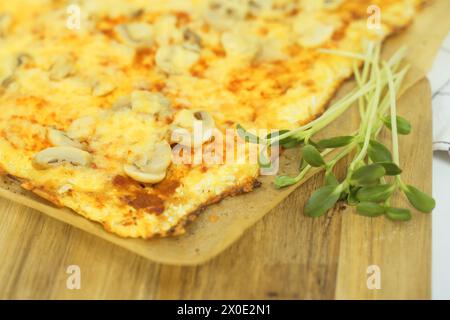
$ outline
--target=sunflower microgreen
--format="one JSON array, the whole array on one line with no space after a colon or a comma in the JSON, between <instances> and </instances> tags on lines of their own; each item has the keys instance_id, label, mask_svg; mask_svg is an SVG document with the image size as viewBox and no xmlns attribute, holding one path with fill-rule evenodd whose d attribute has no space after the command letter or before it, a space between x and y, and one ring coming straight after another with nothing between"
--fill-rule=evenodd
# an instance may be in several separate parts
<instances>
[{"instance_id":1,"label":"sunflower microgreen","mask_svg":"<svg viewBox=\"0 0 450 320\"><path fill-rule=\"evenodd\" d=\"M383 61L380 57L380 44L370 43L365 54L328 50L321 53L335 54L364 61L360 72L355 62L354 67L355 77L358 87L342 99L332 105L319 117L313 121L296 129L279 131L276 135L268 135L263 143L270 145L277 141L283 148L301 147L302 158L297 177L279 176L275 179L275 187L282 188L296 184L303 180L313 167L325 169L325 185L314 192L306 203L305 214L314 217L322 216L339 201L346 201L348 205L356 206L356 212L363 216L374 217L384 215L392 221L408 221L412 218L411 210L389 206L393 195L401 190L414 208L425 213L431 212L435 206L435 200L412 185L407 185L400 179L402 171L400 167L398 134L407 135L412 131L411 124L404 118L397 115L397 93L408 70L408 66L401 69L401 64L406 52L403 48L395 53L389 61ZM358 104L361 121L359 129L352 135L327 138L314 143L313 139L316 134L340 116L355 103ZM333 169L337 162L353 154L345 177L340 182L333 173ZM384 127L390 130L392 142L390 148L378 138ZM242 127L237 127L243 139L261 144L261 140L246 132Z\"/></svg>"}]
</instances>

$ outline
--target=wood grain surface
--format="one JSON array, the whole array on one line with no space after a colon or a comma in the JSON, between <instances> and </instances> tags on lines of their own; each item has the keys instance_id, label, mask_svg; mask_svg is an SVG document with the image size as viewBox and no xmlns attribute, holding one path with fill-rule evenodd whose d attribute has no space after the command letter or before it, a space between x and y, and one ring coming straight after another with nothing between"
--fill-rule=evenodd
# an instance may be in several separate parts
<instances>
[{"instance_id":1,"label":"wood grain surface","mask_svg":"<svg viewBox=\"0 0 450 320\"><path fill-rule=\"evenodd\" d=\"M175 267L156 264L103 240L23 206L0 199L0 299L262 299L266 298L307 299L429 299L431 294L431 215L416 213L410 223L395 223L383 218L369 219L355 215L352 208L338 207L326 216L316 219L305 217L301 211L312 190L322 183L322 176L317 176L302 186L252 228L237 242L216 258L199 267ZM423 80L410 89L400 100L400 112L413 123L413 135L401 138L401 159L405 181L431 193L431 128L430 89L427 81ZM67 289L66 282L69 276L66 272L69 265L78 265L81 271L81 288L77 290ZM369 290L367 286L367 268L373 264L380 268L381 290ZM400 197L394 201L404 203Z\"/></svg>"}]
</instances>

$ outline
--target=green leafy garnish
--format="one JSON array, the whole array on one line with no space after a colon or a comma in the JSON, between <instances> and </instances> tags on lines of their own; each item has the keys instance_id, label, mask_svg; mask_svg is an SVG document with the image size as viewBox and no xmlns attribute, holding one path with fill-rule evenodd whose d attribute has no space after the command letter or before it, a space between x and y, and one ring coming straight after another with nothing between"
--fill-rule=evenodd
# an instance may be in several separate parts
<instances>
[{"instance_id":1,"label":"green leafy garnish","mask_svg":"<svg viewBox=\"0 0 450 320\"><path fill-rule=\"evenodd\" d=\"M339 182L335 175L331 172L330 172L325 175L325 185L330 185L335 186L339 185Z\"/></svg>"},{"instance_id":2,"label":"green leafy garnish","mask_svg":"<svg viewBox=\"0 0 450 320\"><path fill-rule=\"evenodd\" d=\"M411 205L417 209L418 210L424 213L429 213L434 209L436 204L434 199L432 198L428 195L419 190L413 186L408 185L403 188L403 191L407 197Z\"/></svg>"},{"instance_id":3,"label":"green leafy garnish","mask_svg":"<svg viewBox=\"0 0 450 320\"><path fill-rule=\"evenodd\" d=\"M370 217L376 217L385 214L386 210L383 206L377 203L371 202L359 202L357 206L357 212L362 215Z\"/></svg>"},{"instance_id":4,"label":"green leafy garnish","mask_svg":"<svg viewBox=\"0 0 450 320\"><path fill-rule=\"evenodd\" d=\"M322 156L318 150L313 145L309 144L302 149L302 156L304 161L308 164L313 167L320 167L325 165L325 162Z\"/></svg>"},{"instance_id":5,"label":"green leafy garnish","mask_svg":"<svg viewBox=\"0 0 450 320\"><path fill-rule=\"evenodd\" d=\"M385 213L388 218L394 221L407 221L411 220L411 214L410 210L406 209L398 208L387 207Z\"/></svg>"},{"instance_id":6,"label":"green leafy garnish","mask_svg":"<svg viewBox=\"0 0 450 320\"><path fill-rule=\"evenodd\" d=\"M315 217L323 215L339 201L345 201L350 205L356 206L356 211L362 215L372 217L383 215L394 221L407 221L411 219L411 213L409 209L395 208L390 205L393 195L400 190L405 194L411 205L419 211L427 213L432 211L436 205L434 199L416 188L405 184L400 177L402 172L399 160L399 147L398 134L406 135L411 132L411 124L405 119L397 115L397 94L409 67L400 68L406 52L403 48L393 55L389 61L383 61L380 57L380 44L370 43L365 54L332 50L321 50L322 54L334 54L364 61L361 72L354 63L355 77L358 87L342 99L332 105L317 119L294 130L282 130L261 140L247 133L242 127L237 127L246 140L269 145L276 143L286 148L304 145L301 150L302 157L297 177L278 176L275 181L275 187L282 188L296 184L303 180L314 166L325 170L325 185L312 194L305 207L305 214ZM339 117L356 102L358 106L361 120L359 129L352 135L326 138L314 143L313 138L317 133ZM334 166L342 159L353 154L345 177L340 182L333 173ZM378 138L384 127L390 130L392 142L389 148Z\"/></svg>"},{"instance_id":7,"label":"green leafy garnish","mask_svg":"<svg viewBox=\"0 0 450 320\"><path fill-rule=\"evenodd\" d=\"M383 166L386 172L386 175L389 176L396 176L401 174L402 172L401 168L398 167L398 165L392 162L380 162L378 164Z\"/></svg>"},{"instance_id":8,"label":"green leafy garnish","mask_svg":"<svg viewBox=\"0 0 450 320\"><path fill-rule=\"evenodd\" d=\"M383 202L390 198L391 195L395 188L395 186L394 185L386 184L382 184L378 185L372 186L362 188L357 192L356 197L359 201L364 202Z\"/></svg>"},{"instance_id":9,"label":"green leafy garnish","mask_svg":"<svg viewBox=\"0 0 450 320\"><path fill-rule=\"evenodd\" d=\"M373 164L369 165L365 165L356 170L351 176L350 181L351 185L361 186L368 185L372 184L376 182L385 175L386 172L383 166L379 164Z\"/></svg>"},{"instance_id":10,"label":"green leafy garnish","mask_svg":"<svg viewBox=\"0 0 450 320\"><path fill-rule=\"evenodd\" d=\"M396 117L397 121L397 131L399 134L406 135L410 134L412 127L410 123L404 118L398 116ZM392 131L392 125L391 118L392 117L386 116L382 119L387 128L391 129Z\"/></svg>"},{"instance_id":11,"label":"green leafy garnish","mask_svg":"<svg viewBox=\"0 0 450 320\"><path fill-rule=\"evenodd\" d=\"M305 207L305 214L312 217L317 217L322 215L326 213L329 209L333 208L336 203L339 199L340 195L339 187L331 185L329 186L325 186L317 190L313 193L311 197L308 201Z\"/></svg>"},{"instance_id":12,"label":"green leafy garnish","mask_svg":"<svg viewBox=\"0 0 450 320\"><path fill-rule=\"evenodd\" d=\"M288 176L277 176L274 183L277 188L281 188L293 185L299 182L296 178Z\"/></svg>"},{"instance_id":13,"label":"green leafy garnish","mask_svg":"<svg viewBox=\"0 0 450 320\"><path fill-rule=\"evenodd\" d=\"M333 148L337 148L342 147L348 145L354 140L354 136L339 136L341 137L336 137L328 139L324 139L318 142L317 144L319 148L324 149Z\"/></svg>"},{"instance_id":14,"label":"green leafy garnish","mask_svg":"<svg viewBox=\"0 0 450 320\"><path fill-rule=\"evenodd\" d=\"M372 161L376 163L381 162L392 162L393 159L390 150L384 145L377 141L373 140L372 139L369 143L368 152L369 157Z\"/></svg>"}]
</instances>

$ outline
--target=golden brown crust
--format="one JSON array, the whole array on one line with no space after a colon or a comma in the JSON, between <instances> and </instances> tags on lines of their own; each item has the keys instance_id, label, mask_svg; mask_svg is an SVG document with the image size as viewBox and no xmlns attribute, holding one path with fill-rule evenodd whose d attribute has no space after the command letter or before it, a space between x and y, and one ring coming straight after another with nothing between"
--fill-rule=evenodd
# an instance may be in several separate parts
<instances>
[{"instance_id":1,"label":"golden brown crust","mask_svg":"<svg viewBox=\"0 0 450 320\"><path fill-rule=\"evenodd\" d=\"M44 187L38 187L34 186L31 182L23 182L23 183L19 185L26 190L30 191L34 193L42 198L47 200L53 204L58 207L63 207L65 206L61 203L57 194L46 190L45 189Z\"/></svg>"},{"instance_id":2,"label":"golden brown crust","mask_svg":"<svg viewBox=\"0 0 450 320\"><path fill-rule=\"evenodd\" d=\"M256 178L252 178L239 186L233 187L225 191L221 194L211 198L180 221L177 225L173 227L165 233L155 234L145 238L150 239L155 237L176 236L183 235L186 231L185 228L189 223L194 221L202 212L212 205L220 202L228 197L232 197L251 192L255 189L260 187L261 183ZM30 182L8 174L3 176L7 177L22 188L26 190L34 193L40 197L48 201L59 208L63 208L64 206L61 202L58 194L47 190L41 186L36 186ZM101 223L108 232L118 233L107 224L100 221L94 221ZM126 237L128 236L124 235L122 236ZM145 210L146 206L143 207Z\"/></svg>"},{"instance_id":3,"label":"golden brown crust","mask_svg":"<svg viewBox=\"0 0 450 320\"><path fill-rule=\"evenodd\" d=\"M225 199L229 197L239 196L239 195L252 192L255 189L261 187L261 182L255 178L253 179L249 179L249 181L241 186L232 188L218 196L212 198L193 212L189 214L186 218L168 232L167 235L178 236L183 234L186 232L185 228L189 222L193 222L198 216L210 206L214 204L218 203Z\"/></svg>"}]
</instances>

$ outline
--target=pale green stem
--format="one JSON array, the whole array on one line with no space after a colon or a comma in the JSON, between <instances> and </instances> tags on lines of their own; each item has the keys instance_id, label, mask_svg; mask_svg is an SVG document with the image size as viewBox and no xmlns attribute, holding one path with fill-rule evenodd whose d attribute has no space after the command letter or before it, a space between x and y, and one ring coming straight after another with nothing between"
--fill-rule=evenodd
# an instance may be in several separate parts
<instances>
[{"instance_id":1,"label":"pale green stem","mask_svg":"<svg viewBox=\"0 0 450 320\"><path fill-rule=\"evenodd\" d=\"M391 96L387 95L383 98L380 108L379 117L374 135L374 137L377 137L381 131L384 125L383 121L381 119L383 118L387 111L390 105L390 97ZM394 76L395 86L395 91L397 92L401 87L403 81L407 72L410 68L408 66Z\"/></svg>"},{"instance_id":2,"label":"pale green stem","mask_svg":"<svg viewBox=\"0 0 450 320\"><path fill-rule=\"evenodd\" d=\"M397 119L397 114L396 93L394 81L393 77L392 72L388 66L385 67L388 77L389 95L390 99L391 121L391 128L392 126L391 132L392 138L393 158L395 164L399 165L399 149L398 142Z\"/></svg>"},{"instance_id":3,"label":"pale green stem","mask_svg":"<svg viewBox=\"0 0 450 320\"><path fill-rule=\"evenodd\" d=\"M381 92L381 85L380 80L381 82L380 72L377 59L374 59L372 68L373 72L373 75L376 79L376 87L375 92L370 104L368 112L369 116L367 123L367 128L365 132L365 137L363 147L358 155L350 165L349 171L352 172L355 167L359 162L363 160L367 153L368 148L372 132L372 129L374 122L378 105Z\"/></svg>"}]
</instances>

